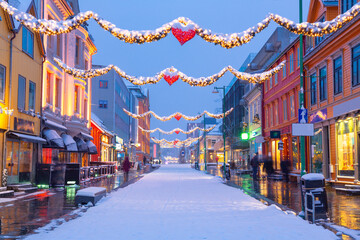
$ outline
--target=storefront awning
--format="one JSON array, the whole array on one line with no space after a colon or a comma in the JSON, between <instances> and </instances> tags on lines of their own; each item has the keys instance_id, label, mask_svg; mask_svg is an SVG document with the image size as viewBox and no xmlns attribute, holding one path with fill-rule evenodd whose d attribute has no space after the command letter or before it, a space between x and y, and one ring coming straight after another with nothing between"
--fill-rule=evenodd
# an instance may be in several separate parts
<instances>
[{"instance_id":1,"label":"storefront awning","mask_svg":"<svg viewBox=\"0 0 360 240\"><path fill-rule=\"evenodd\" d=\"M90 141L88 141L86 142L89 152L89 154L95 154L99 153L97 151L97 149L94 143Z\"/></svg>"},{"instance_id":2,"label":"storefront awning","mask_svg":"<svg viewBox=\"0 0 360 240\"><path fill-rule=\"evenodd\" d=\"M63 140L67 151L72 152L77 152L78 150L77 145L73 138L69 135L65 134L62 134L61 136Z\"/></svg>"},{"instance_id":3,"label":"storefront awning","mask_svg":"<svg viewBox=\"0 0 360 240\"><path fill-rule=\"evenodd\" d=\"M94 140L94 138L90 135L83 132L80 132L78 135L84 139L87 140Z\"/></svg>"},{"instance_id":4,"label":"storefront awning","mask_svg":"<svg viewBox=\"0 0 360 240\"><path fill-rule=\"evenodd\" d=\"M18 138L21 140L31 142L44 144L48 142L44 139L40 137L24 134L14 132L10 132L9 134L8 132L9 137L13 137Z\"/></svg>"},{"instance_id":5,"label":"storefront awning","mask_svg":"<svg viewBox=\"0 0 360 240\"><path fill-rule=\"evenodd\" d=\"M88 147L86 143L82 139L78 137L74 137L74 139L77 145L78 151L79 152L88 152Z\"/></svg>"},{"instance_id":6,"label":"storefront awning","mask_svg":"<svg viewBox=\"0 0 360 240\"><path fill-rule=\"evenodd\" d=\"M64 142L63 140L58 134L55 130L50 129L47 129L43 130L43 135L47 141L47 145L43 147L56 148L65 148Z\"/></svg>"},{"instance_id":7,"label":"storefront awning","mask_svg":"<svg viewBox=\"0 0 360 240\"><path fill-rule=\"evenodd\" d=\"M44 120L45 126L46 126L50 128L51 128L62 131L67 131L68 129L64 126L55 122L54 122L50 120L46 120L45 122Z\"/></svg>"}]
</instances>

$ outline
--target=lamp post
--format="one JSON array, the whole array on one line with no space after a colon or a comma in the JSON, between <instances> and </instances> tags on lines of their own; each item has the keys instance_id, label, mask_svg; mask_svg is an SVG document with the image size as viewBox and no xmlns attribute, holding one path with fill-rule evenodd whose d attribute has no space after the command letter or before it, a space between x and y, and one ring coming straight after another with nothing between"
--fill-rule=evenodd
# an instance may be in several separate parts
<instances>
[{"instance_id":1,"label":"lamp post","mask_svg":"<svg viewBox=\"0 0 360 240\"><path fill-rule=\"evenodd\" d=\"M225 132L225 89L226 87L224 86L222 87L214 87L214 89L212 93L219 93L218 89L219 90L223 90L222 108L223 112L223 122L222 120L223 125L222 129L223 133L223 139L224 147L223 151L224 157L223 170L224 178L225 180L226 174L226 152L225 148L226 146L225 137L226 139Z\"/></svg>"}]
</instances>

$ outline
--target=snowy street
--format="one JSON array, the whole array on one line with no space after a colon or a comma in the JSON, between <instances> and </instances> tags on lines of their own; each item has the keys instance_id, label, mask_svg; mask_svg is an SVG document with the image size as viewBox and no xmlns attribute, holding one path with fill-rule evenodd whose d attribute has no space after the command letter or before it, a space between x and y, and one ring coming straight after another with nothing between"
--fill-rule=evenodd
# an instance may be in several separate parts
<instances>
[{"instance_id":1,"label":"snowy street","mask_svg":"<svg viewBox=\"0 0 360 240\"><path fill-rule=\"evenodd\" d=\"M160 169L144 176L140 181L113 192L95 206L89 209L82 217L66 222L49 232L39 229L38 234L31 235L26 239L124 239L163 240L210 239L218 240L245 239L337 239L336 235L323 228L309 223L291 214L286 214L273 206L269 207L245 194L241 190L224 185L220 178L191 169L189 165L162 165Z\"/></svg>"}]
</instances>

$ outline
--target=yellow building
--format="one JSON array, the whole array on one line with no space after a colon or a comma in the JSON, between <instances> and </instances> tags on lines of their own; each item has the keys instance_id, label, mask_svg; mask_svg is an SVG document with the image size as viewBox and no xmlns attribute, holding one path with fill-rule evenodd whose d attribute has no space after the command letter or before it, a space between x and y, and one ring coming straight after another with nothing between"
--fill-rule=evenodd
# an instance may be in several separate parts
<instances>
[{"instance_id":1,"label":"yellow building","mask_svg":"<svg viewBox=\"0 0 360 240\"><path fill-rule=\"evenodd\" d=\"M0 9L0 117L0 148L2 179L1 180L2 186L24 182L28 183L34 181L35 175L35 165L40 156L41 145L47 141L40 137L40 120L38 117L41 110L42 63L44 54L44 51L40 35L33 32L19 23ZM18 5L19 10L27 12L36 17L36 11L34 1L32 1L25 6L22 2Z\"/></svg>"}]
</instances>

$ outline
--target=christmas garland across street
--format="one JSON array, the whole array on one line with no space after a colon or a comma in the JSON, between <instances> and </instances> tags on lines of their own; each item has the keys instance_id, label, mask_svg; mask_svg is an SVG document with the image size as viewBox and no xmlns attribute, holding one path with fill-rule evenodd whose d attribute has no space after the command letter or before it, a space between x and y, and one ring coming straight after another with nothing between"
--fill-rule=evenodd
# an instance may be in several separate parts
<instances>
[{"instance_id":1,"label":"christmas garland across street","mask_svg":"<svg viewBox=\"0 0 360 240\"><path fill-rule=\"evenodd\" d=\"M142 131L148 133L153 133L157 131L158 131L164 134L170 135L174 133L179 134L180 132L186 134L190 134L197 130L199 130L205 132L209 132L213 130L216 126L217 125L213 125L212 127L206 129L198 127L192 129L188 131L185 131L179 128L176 128L170 131L165 131L159 128L158 128L151 130L146 130L139 126L137 127Z\"/></svg>"},{"instance_id":2,"label":"christmas garland across street","mask_svg":"<svg viewBox=\"0 0 360 240\"><path fill-rule=\"evenodd\" d=\"M83 13L79 13L71 19L59 21L42 19L37 19L30 14L21 11L10 5L4 0L0 0L0 7L18 21L33 31L49 35L55 35L69 32L79 27L85 22L92 18L105 30L122 41L130 43L144 44L142 43L157 41L167 36L171 32L177 38L181 45L188 41L197 35L204 39L205 41L219 45L227 49L239 46L249 42L255 35L259 33L268 26L271 20L275 22L290 31L296 34L301 34L313 37L319 37L336 31L360 13L360 2L356 4L350 9L344 13L337 16L331 21L308 23L309 22L296 23L288 19L276 14L269 14L264 20L242 32L226 34L214 33L210 30L204 29L189 19L184 17L180 17L154 30L137 31L121 29L112 23L101 18L98 14L91 11L87 11Z\"/></svg>"},{"instance_id":3,"label":"christmas garland across street","mask_svg":"<svg viewBox=\"0 0 360 240\"><path fill-rule=\"evenodd\" d=\"M234 75L238 79L247 81L251 83L261 83L270 78L277 73L284 67L286 62L285 60L271 70L260 73L253 74L239 71L230 66L223 68L220 72L213 75L212 76L196 78L190 77L173 67L164 69L159 73L152 77L136 77L129 75L116 66L112 65L102 68L85 70L73 68L68 66L58 58L54 58L54 61L67 73L76 77L85 79L94 77L101 76L107 73L113 68L119 75L121 77L136 85L154 84L159 82L163 77L167 81L170 86L179 79L187 83L192 86L198 86L203 87L208 86L214 83L218 80L228 71Z\"/></svg>"}]
</instances>

